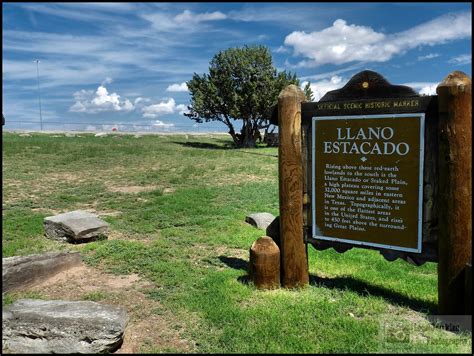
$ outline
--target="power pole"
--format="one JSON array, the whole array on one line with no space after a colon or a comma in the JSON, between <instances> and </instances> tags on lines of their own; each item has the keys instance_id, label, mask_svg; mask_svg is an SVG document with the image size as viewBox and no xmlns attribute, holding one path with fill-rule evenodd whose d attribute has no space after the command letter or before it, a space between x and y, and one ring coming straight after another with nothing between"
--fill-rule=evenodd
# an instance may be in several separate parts
<instances>
[{"instance_id":1,"label":"power pole","mask_svg":"<svg viewBox=\"0 0 474 356\"><path fill-rule=\"evenodd\" d=\"M37 76L38 94L39 107L40 119L40 124L41 132L43 129L42 115L41 104L40 85L39 78L39 62L41 62L37 59L33 61L36 62L37 68Z\"/></svg>"}]
</instances>

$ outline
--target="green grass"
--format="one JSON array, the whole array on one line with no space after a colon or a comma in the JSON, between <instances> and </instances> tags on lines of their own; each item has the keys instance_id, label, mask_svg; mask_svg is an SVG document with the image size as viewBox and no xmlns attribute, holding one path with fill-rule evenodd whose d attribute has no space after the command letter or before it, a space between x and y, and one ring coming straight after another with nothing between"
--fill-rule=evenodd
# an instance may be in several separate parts
<instances>
[{"instance_id":1,"label":"green grass","mask_svg":"<svg viewBox=\"0 0 474 356\"><path fill-rule=\"evenodd\" d=\"M71 137L36 134L26 138L12 133L3 133L3 257L62 249L79 249L88 264L105 271L120 274L136 273L152 282L147 298L158 301L185 324L184 336L196 343L197 352L251 353L306 353L331 352L357 353L402 352L469 353L472 348L470 335L450 333L436 328L427 321L426 315L436 313L437 281L436 264L428 263L418 268L403 261L388 262L376 251L356 249L340 254L332 250L316 251L309 246L310 285L302 290L259 291L247 279L246 264L250 244L265 233L244 223L245 215L263 210L278 215L277 148L265 148L238 150L229 148L231 141L225 137L145 136L138 138L128 135L97 138L87 134ZM132 238L100 241L72 246L45 239L41 222L45 216L76 209L94 209L110 224L111 231ZM94 292L84 297L89 300L101 301L107 296ZM392 336L401 329L411 341L399 340ZM18 299L18 294L4 296L4 305ZM156 345L142 345L157 352L171 352ZM124 187L144 187L141 191L126 194Z\"/></svg>"}]
</instances>

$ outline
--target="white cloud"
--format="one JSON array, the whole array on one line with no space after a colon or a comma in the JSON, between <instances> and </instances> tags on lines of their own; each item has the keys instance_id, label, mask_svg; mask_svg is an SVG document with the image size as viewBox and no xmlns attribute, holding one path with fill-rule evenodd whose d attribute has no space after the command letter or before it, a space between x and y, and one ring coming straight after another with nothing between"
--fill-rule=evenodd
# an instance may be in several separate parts
<instances>
[{"instance_id":1,"label":"white cloud","mask_svg":"<svg viewBox=\"0 0 474 356\"><path fill-rule=\"evenodd\" d=\"M471 37L471 12L444 15L402 32L387 35L383 33L374 31L371 27L354 25L348 25L346 21L339 19L334 22L332 26L319 31L307 33L303 31L294 31L285 38L284 42L285 46L292 46L295 55L300 55L310 60L301 61L301 66L311 66L329 63L334 64L342 64L354 61L386 62L396 55L403 54L408 50L425 45L431 46L458 39Z\"/></svg>"},{"instance_id":2,"label":"white cloud","mask_svg":"<svg viewBox=\"0 0 474 356\"><path fill-rule=\"evenodd\" d=\"M188 105L180 104L176 106L176 110L178 111L180 115L182 115L187 112L188 109L187 106Z\"/></svg>"},{"instance_id":3,"label":"white cloud","mask_svg":"<svg viewBox=\"0 0 474 356\"><path fill-rule=\"evenodd\" d=\"M227 17L225 14L219 11L202 13L194 13L186 9L183 13L179 14L174 17L175 22L179 24L188 23L192 22L193 23L197 23L207 21L213 21L226 19Z\"/></svg>"},{"instance_id":4,"label":"white cloud","mask_svg":"<svg viewBox=\"0 0 474 356\"><path fill-rule=\"evenodd\" d=\"M188 86L187 88L186 82L182 82L181 84L173 84L167 87L166 91L173 92L187 92L188 90Z\"/></svg>"},{"instance_id":5,"label":"white cloud","mask_svg":"<svg viewBox=\"0 0 474 356\"><path fill-rule=\"evenodd\" d=\"M385 34L374 32L370 27L351 25L347 25L346 21L339 19L334 22L332 26L321 31L308 33L304 32L296 31L287 36L284 41L285 46L293 46L295 54L304 56L320 64L328 63L341 64L353 61L360 61L367 60L368 57L373 58L378 61L384 61L388 59L387 55L387 51L382 51L381 48L377 47L379 43L383 43L385 39Z\"/></svg>"},{"instance_id":6,"label":"white cloud","mask_svg":"<svg viewBox=\"0 0 474 356\"><path fill-rule=\"evenodd\" d=\"M319 101L327 92L341 88L347 83L349 79L340 76L334 75L329 79L325 79L310 83L310 86L313 92L315 101ZM436 89L439 83L437 82L412 82L410 83L404 83L403 85L411 87L421 95L436 95ZM307 81L303 81L300 86L302 90L308 82Z\"/></svg>"},{"instance_id":7,"label":"white cloud","mask_svg":"<svg viewBox=\"0 0 474 356\"><path fill-rule=\"evenodd\" d=\"M314 101L318 101L329 91L338 89L344 86L347 80L339 76L333 76L329 79L326 79L309 84L314 94ZM309 82L305 81L301 83L302 90Z\"/></svg>"},{"instance_id":8,"label":"white cloud","mask_svg":"<svg viewBox=\"0 0 474 356\"><path fill-rule=\"evenodd\" d=\"M181 13L173 17L170 14L162 12L158 12L142 14L140 16L144 19L150 22L153 28L159 31L169 32L178 30L182 33L184 29L194 31L200 23L219 20L223 20L227 18L227 15L219 11L202 13L194 13L188 10L186 10Z\"/></svg>"},{"instance_id":9,"label":"white cloud","mask_svg":"<svg viewBox=\"0 0 474 356\"><path fill-rule=\"evenodd\" d=\"M91 90L83 90L78 91L73 94L75 102L70 108L69 111L74 112L80 112L92 114L100 112L106 112L123 111L128 112L134 110L134 105L127 99L120 101L120 95L113 93L109 93L105 86L100 85L95 92Z\"/></svg>"},{"instance_id":10,"label":"white cloud","mask_svg":"<svg viewBox=\"0 0 474 356\"><path fill-rule=\"evenodd\" d=\"M430 54L423 56L418 56L417 60L418 59L420 61L427 60L439 57L440 55L437 53L430 53Z\"/></svg>"},{"instance_id":11,"label":"white cloud","mask_svg":"<svg viewBox=\"0 0 474 356\"><path fill-rule=\"evenodd\" d=\"M154 120L156 121L151 125L159 128L168 129L172 127L175 126L173 123L166 123L162 121L158 120Z\"/></svg>"},{"instance_id":12,"label":"white cloud","mask_svg":"<svg viewBox=\"0 0 474 356\"><path fill-rule=\"evenodd\" d=\"M159 103L146 106L142 108L143 118L155 118L162 115L173 114L178 111L181 115L185 111L187 107L183 104L176 105L174 98L170 98L166 101L163 101Z\"/></svg>"},{"instance_id":13,"label":"white cloud","mask_svg":"<svg viewBox=\"0 0 474 356\"><path fill-rule=\"evenodd\" d=\"M410 83L404 83L403 85L411 87L421 95L436 95L436 89L439 84L439 82L412 82Z\"/></svg>"},{"instance_id":14,"label":"white cloud","mask_svg":"<svg viewBox=\"0 0 474 356\"><path fill-rule=\"evenodd\" d=\"M460 65L470 64L472 61L472 54L464 54L459 56L451 58L449 61L449 63Z\"/></svg>"},{"instance_id":15,"label":"white cloud","mask_svg":"<svg viewBox=\"0 0 474 356\"><path fill-rule=\"evenodd\" d=\"M276 53L285 53L289 52L289 49L288 48L283 46L279 46L276 50L273 51Z\"/></svg>"},{"instance_id":16,"label":"white cloud","mask_svg":"<svg viewBox=\"0 0 474 356\"><path fill-rule=\"evenodd\" d=\"M419 92L420 95L436 95L436 89L438 85L436 84L434 85L432 85L426 86L420 89Z\"/></svg>"},{"instance_id":17,"label":"white cloud","mask_svg":"<svg viewBox=\"0 0 474 356\"><path fill-rule=\"evenodd\" d=\"M106 77L104 81L101 84L101 86L106 86L104 85L111 84L113 81L113 79L109 77Z\"/></svg>"}]
</instances>

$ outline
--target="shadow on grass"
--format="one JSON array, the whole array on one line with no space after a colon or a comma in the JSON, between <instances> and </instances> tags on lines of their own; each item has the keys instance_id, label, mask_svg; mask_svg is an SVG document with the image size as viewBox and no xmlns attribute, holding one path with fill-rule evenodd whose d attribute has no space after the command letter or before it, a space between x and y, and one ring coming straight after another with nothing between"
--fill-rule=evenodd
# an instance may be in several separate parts
<instances>
[{"instance_id":1,"label":"shadow on grass","mask_svg":"<svg viewBox=\"0 0 474 356\"><path fill-rule=\"evenodd\" d=\"M436 303L426 301L412 298L392 290L379 286L370 284L364 281L349 277L323 278L310 273L309 279L310 285L316 287L323 287L345 291L348 290L356 293L361 296L370 296L381 297L392 304L404 306L416 311L429 314L433 314L437 312L437 307ZM248 262L240 258L219 256L218 259L229 267L234 269L248 271ZM244 276L238 277L238 281L244 284L249 284L249 277L248 274Z\"/></svg>"},{"instance_id":2,"label":"shadow on grass","mask_svg":"<svg viewBox=\"0 0 474 356\"><path fill-rule=\"evenodd\" d=\"M239 152L252 154L270 156L275 157L279 157L276 155L254 152L242 151L246 148L240 148L235 146L233 142L229 142L228 140L216 139L215 143L203 142L193 142L185 141L187 142L172 141L172 143L180 145L186 147L203 149L224 150L235 150ZM266 145L257 144L257 146L251 149L267 148Z\"/></svg>"},{"instance_id":3,"label":"shadow on grass","mask_svg":"<svg viewBox=\"0 0 474 356\"><path fill-rule=\"evenodd\" d=\"M229 267L238 270L242 270L246 272L248 272L248 268L249 266L248 262L240 258L223 256L219 256L218 259ZM237 280L241 283L245 285L249 285L250 279L248 273L246 275L238 277Z\"/></svg>"},{"instance_id":4,"label":"shadow on grass","mask_svg":"<svg viewBox=\"0 0 474 356\"><path fill-rule=\"evenodd\" d=\"M437 305L434 303L422 300L411 298L395 291L381 287L376 285L372 285L364 281L349 277L345 277L325 278L310 274L310 285L318 287L319 285L330 289L347 290L355 292L361 296L372 296L381 297L393 304L404 306L416 311L427 313L435 313L437 310Z\"/></svg>"},{"instance_id":5,"label":"shadow on grass","mask_svg":"<svg viewBox=\"0 0 474 356\"><path fill-rule=\"evenodd\" d=\"M218 256L219 260L228 266L234 269L248 271L248 262L240 258L223 256Z\"/></svg>"},{"instance_id":6,"label":"shadow on grass","mask_svg":"<svg viewBox=\"0 0 474 356\"><path fill-rule=\"evenodd\" d=\"M218 143L196 142L188 142L190 141L185 142L173 141L172 143L178 144L185 147L204 149L226 150L232 149L236 149L236 147L231 143L227 141L225 141L219 140L223 143Z\"/></svg>"}]
</instances>

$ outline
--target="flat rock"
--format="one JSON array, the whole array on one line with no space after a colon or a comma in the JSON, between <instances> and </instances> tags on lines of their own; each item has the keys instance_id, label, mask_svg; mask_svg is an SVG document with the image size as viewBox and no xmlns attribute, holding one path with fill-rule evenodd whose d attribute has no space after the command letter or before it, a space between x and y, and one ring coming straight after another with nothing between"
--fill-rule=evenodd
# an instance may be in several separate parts
<instances>
[{"instance_id":1,"label":"flat rock","mask_svg":"<svg viewBox=\"0 0 474 356\"><path fill-rule=\"evenodd\" d=\"M53 216L47 217L44 220L45 233L48 237L56 240L65 241L73 243L93 241L100 238L107 237L108 231L108 224L102 220L95 214L84 211L79 210Z\"/></svg>"},{"instance_id":2,"label":"flat rock","mask_svg":"<svg viewBox=\"0 0 474 356\"><path fill-rule=\"evenodd\" d=\"M108 133L104 132L101 132L97 133L93 136L98 137L103 137L108 135Z\"/></svg>"},{"instance_id":3,"label":"flat rock","mask_svg":"<svg viewBox=\"0 0 474 356\"><path fill-rule=\"evenodd\" d=\"M128 322L127 312L121 307L111 306L90 301L75 301L22 299L3 308L2 315L2 331L3 351L15 353L109 353L118 349L122 345L125 328Z\"/></svg>"},{"instance_id":4,"label":"flat rock","mask_svg":"<svg viewBox=\"0 0 474 356\"><path fill-rule=\"evenodd\" d=\"M275 218L274 214L264 212L262 213L256 213L246 216L245 221L255 227L260 229L264 229L265 230Z\"/></svg>"},{"instance_id":5,"label":"flat rock","mask_svg":"<svg viewBox=\"0 0 474 356\"><path fill-rule=\"evenodd\" d=\"M2 293L29 287L35 284L40 283L46 279L51 277L62 271L81 264L82 262L79 252L49 252L44 254L38 254L23 256L18 256L2 258Z\"/></svg>"}]
</instances>

